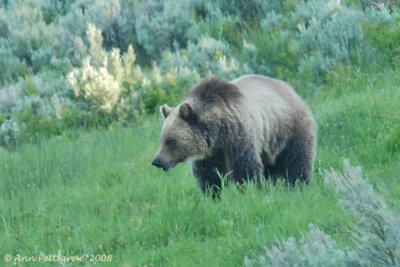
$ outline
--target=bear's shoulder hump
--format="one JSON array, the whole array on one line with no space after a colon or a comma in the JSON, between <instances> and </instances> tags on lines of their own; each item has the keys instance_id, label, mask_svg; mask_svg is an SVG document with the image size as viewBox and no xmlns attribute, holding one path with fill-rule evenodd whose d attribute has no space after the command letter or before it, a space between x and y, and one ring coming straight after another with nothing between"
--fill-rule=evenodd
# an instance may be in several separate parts
<instances>
[{"instance_id":1,"label":"bear's shoulder hump","mask_svg":"<svg viewBox=\"0 0 400 267\"><path fill-rule=\"evenodd\" d=\"M236 101L242 98L242 94L239 89L235 84L216 78L211 78L202 81L193 87L191 91L189 92L188 96L200 99L202 101L210 103L218 101L226 101L230 102L232 101Z\"/></svg>"}]
</instances>

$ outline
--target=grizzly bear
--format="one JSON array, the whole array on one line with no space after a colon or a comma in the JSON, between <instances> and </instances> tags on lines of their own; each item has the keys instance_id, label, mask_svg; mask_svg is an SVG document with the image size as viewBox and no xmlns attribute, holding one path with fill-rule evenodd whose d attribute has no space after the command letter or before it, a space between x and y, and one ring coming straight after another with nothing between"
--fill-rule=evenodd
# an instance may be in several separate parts
<instances>
[{"instance_id":1,"label":"grizzly bear","mask_svg":"<svg viewBox=\"0 0 400 267\"><path fill-rule=\"evenodd\" d=\"M280 177L284 178L289 184L294 184L297 180L307 182L311 179L316 147L316 125L311 111L288 83L260 75L246 75L229 82L215 78L211 78L200 82L191 89L184 100L175 109L163 104L160 108L160 113L164 120L159 150L152 162L153 165L167 171L182 162L188 159L192 161L192 170L202 191L211 190L212 194L219 193L222 186L219 174L226 175L228 180L241 184L245 181L253 179L257 181L263 177L275 180Z\"/></svg>"}]
</instances>

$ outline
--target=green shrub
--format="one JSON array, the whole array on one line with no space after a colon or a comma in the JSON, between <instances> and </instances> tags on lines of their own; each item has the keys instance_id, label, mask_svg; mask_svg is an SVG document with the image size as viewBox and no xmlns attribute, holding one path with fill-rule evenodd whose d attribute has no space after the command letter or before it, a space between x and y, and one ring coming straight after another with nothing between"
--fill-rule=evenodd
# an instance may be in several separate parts
<instances>
[{"instance_id":1,"label":"green shrub","mask_svg":"<svg viewBox=\"0 0 400 267\"><path fill-rule=\"evenodd\" d=\"M0 85L4 86L5 85L7 81L13 81L18 80L19 77L23 77L28 74L28 69L25 63L21 60L13 55L13 53L10 49L0 46L0 58L1 56L0 65L0 69L2 70L0 73Z\"/></svg>"},{"instance_id":2,"label":"green shrub","mask_svg":"<svg viewBox=\"0 0 400 267\"><path fill-rule=\"evenodd\" d=\"M400 217L388 208L383 197L379 195L374 191L373 187L362 178L361 167L354 167L350 166L349 161L344 161L344 173L342 174L332 171L326 175L326 182L334 188L338 195L341 206L357 218L357 224L354 230L353 238L357 248L355 251L360 259L366 261L367 265L374 266L396 266L400 264Z\"/></svg>"},{"instance_id":3,"label":"green shrub","mask_svg":"<svg viewBox=\"0 0 400 267\"><path fill-rule=\"evenodd\" d=\"M368 42L375 48L375 52L379 54L377 64L382 65L387 65L389 64L395 67L399 67L400 57L400 16L398 15L393 19L377 24L372 21L368 21L364 24L365 34L366 41Z\"/></svg>"},{"instance_id":4,"label":"green shrub","mask_svg":"<svg viewBox=\"0 0 400 267\"><path fill-rule=\"evenodd\" d=\"M243 20L252 22L256 22L265 16L268 12L273 10L276 11L282 9L282 1L276 1L250 0L245 2L240 0L225 0L221 1L216 1L214 4L220 8L224 13L226 15L237 15Z\"/></svg>"},{"instance_id":5,"label":"green shrub","mask_svg":"<svg viewBox=\"0 0 400 267\"><path fill-rule=\"evenodd\" d=\"M160 67L163 72L168 72L168 70L173 70L178 69L178 73L184 76L197 76L197 79L213 76L227 79L236 77L244 72L251 72L251 70L232 56L232 52L230 46L226 43L208 36L202 36L198 38L197 42L189 42L187 49L181 50L175 53L165 52L162 60L160 63Z\"/></svg>"},{"instance_id":6,"label":"green shrub","mask_svg":"<svg viewBox=\"0 0 400 267\"><path fill-rule=\"evenodd\" d=\"M19 126L16 122L11 119L6 119L8 120L3 121L0 126L0 145L8 149L12 150L16 148L21 131Z\"/></svg>"},{"instance_id":7,"label":"green shrub","mask_svg":"<svg viewBox=\"0 0 400 267\"><path fill-rule=\"evenodd\" d=\"M40 0L1 1L0 15L0 111L21 126L21 133L26 130L18 119L24 117L19 115L26 108L38 117L56 124L63 120L61 110L77 109L75 118L78 122L67 125L81 125L81 121L96 121L87 125L102 125L101 120L106 124L114 120L127 122L144 112L153 112L161 102L177 103L186 90L199 80L209 76L231 79L246 73L260 73L287 80L302 89L305 95L312 95L318 90L316 84L330 84L332 79L340 79L340 74L348 68L370 71L389 65L396 70L399 66L400 23L395 1L376 3L369 1L325 1L321 0L303 1L296 0L274 1L251 0L245 4L239 1L192 0L188 1L124 0L109 1L81 0L68 1ZM87 34L87 25L92 25L94 35ZM338 92L345 93L347 86L343 86ZM352 82L350 75L346 81Z\"/></svg>"},{"instance_id":8,"label":"green shrub","mask_svg":"<svg viewBox=\"0 0 400 267\"><path fill-rule=\"evenodd\" d=\"M362 178L360 167L353 167L345 160L343 174L332 170L326 174L325 182L336 191L341 206L355 217L356 224L353 228L352 237L353 244L351 248L347 250L341 249L333 239L311 224L310 231L297 241L293 237L265 249L265 254L258 256L254 259L246 257L243 264L247 267L254 266L398 266L400 262L400 216L389 209L383 198L374 191L371 185Z\"/></svg>"},{"instance_id":9,"label":"green shrub","mask_svg":"<svg viewBox=\"0 0 400 267\"><path fill-rule=\"evenodd\" d=\"M180 0L180 1L173 0L161 1L148 0L141 3L139 10L137 12L137 17L135 23L135 27L137 35L137 40L147 53L148 57L152 59L157 59L164 50L175 50L186 47L186 45L191 36L196 32L194 19L190 13L192 12L190 8L189 1Z\"/></svg>"},{"instance_id":10,"label":"green shrub","mask_svg":"<svg viewBox=\"0 0 400 267\"><path fill-rule=\"evenodd\" d=\"M288 4L287 11L270 11L261 22L260 27L250 33L250 38L257 48L257 65L252 67L258 72L287 79L293 77L300 79L305 76L307 80L314 80L318 82L324 82L325 75L338 65L358 66L360 68L370 69L374 62L381 64L385 62L397 62L398 46L396 41L399 27L397 20L397 12L390 12L382 6L382 8L370 8L363 10L355 5L347 5L337 1L312 0L314 1L301 1L296 5ZM383 53L378 52L382 47Z\"/></svg>"},{"instance_id":11,"label":"green shrub","mask_svg":"<svg viewBox=\"0 0 400 267\"><path fill-rule=\"evenodd\" d=\"M264 42L266 45L260 53L262 59L269 70L278 77L292 73L293 76L298 70L300 74L307 73L311 70L314 77L326 74L333 66L339 63L344 64L352 64L351 55L356 49L360 49L359 45L363 40L362 23L365 18L364 13L356 9L340 4L340 1L332 1L314 0L312 1L301 1L292 12L286 15L280 13L270 12L262 22L262 28L265 32L261 36L265 36ZM288 72L284 72L279 68L287 68Z\"/></svg>"},{"instance_id":12,"label":"green shrub","mask_svg":"<svg viewBox=\"0 0 400 267\"><path fill-rule=\"evenodd\" d=\"M123 106L126 101L122 98L123 92L140 84L141 74L141 68L135 65L135 56L132 46L124 55L120 56L120 52L117 48L110 52L106 52L102 47L102 36L100 31L92 24L88 24L87 34L90 43L89 56L83 60L82 67L73 69L67 76L67 80L77 99L87 102L91 111L95 113L110 114L117 112L119 108L123 108Z\"/></svg>"},{"instance_id":13,"label":"green shrub","mask_svg":"<svg viewBox=\"0 0 400 267\"><path fill-rule=\"evenodd\" d=\"M265 266L305 266L333 266L362 266L348 259L346 252L339 248L335 241L314 225L309 225L309 231L300 240L296 241L296 239L292 237L286 240L277 242L278 244L265 249L265 255L258 256L256 259L252 260L248 257L245 257L244 266L248 267Z\"/></svg>"},{"instance_id":14,"label":"green shrub","mask_svg":"<svg viewBox=\"0 0 400 267\"><path fill-rule=\"evenodd\" d=\"M279 27L273 27L265 26L250 34L249 39L252 40L256 48L256 55L257 60L251 64L250 67L254 69L258 73L269 75L279 78L288 79L288 77L293 77L297 70L299 59L301 55L297 51L299 44L295 38L290 38L291 34L288 32L282 32ZM303 70L303 76L306 71Z\"/></svg>"},{"instance_id":15,"label":"green shrub","mask_svg":"<svg viewBox=\"0 0 400 267\"><path fill-rule=\"evenodd\" d=\"M205 32L211 37L222 42L225 42L234 47L239 51L242 47L243 36L245 33L247 28L247 24L242 22L239 17L229 16L225 17L222 12L213 15L215 16L207 21L199 22L200 28L199 32Z\"/></svg>"}]
</instances>

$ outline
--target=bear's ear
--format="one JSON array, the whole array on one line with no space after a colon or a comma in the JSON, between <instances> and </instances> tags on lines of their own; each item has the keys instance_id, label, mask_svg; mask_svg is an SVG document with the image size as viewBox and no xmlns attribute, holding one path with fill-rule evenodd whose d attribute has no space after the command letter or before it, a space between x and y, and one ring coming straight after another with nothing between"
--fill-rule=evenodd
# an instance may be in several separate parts
<instances>
[{"instance_id":1,"label":"bear's ear","mask_svg":"<svg viewBox=\"0 0 400 267\"><path fill-rule=\"evenodd\" d=\"M160 111L161 117L165 120L171 112L174 109L170 107L169 106L165 104L161 106L160 107Z\"/></svg>"},{"instance_id":2,"label":"bear's ear","mask_svg":"<svg viewBox=\"0 0 400 267\"><path fill-rule=\"evenodd\" d=\"M179 114L183 120L188 121L188 122L193 121L196 119L196 115L193 110L192 106L188 103L183 103L182 105L181 103L179 110Z\"/></svg>"}]
</instances>

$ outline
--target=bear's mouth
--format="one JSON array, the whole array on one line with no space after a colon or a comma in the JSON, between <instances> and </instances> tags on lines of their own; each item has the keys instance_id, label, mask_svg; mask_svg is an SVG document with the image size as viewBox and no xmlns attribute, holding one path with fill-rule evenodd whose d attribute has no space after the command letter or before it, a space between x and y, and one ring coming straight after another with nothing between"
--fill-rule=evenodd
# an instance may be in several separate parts
<instances>
[{"instance_id":1,"label":"bear's mouth","mask_svg":"<svg viewBox=\"0 0 400 267\"><path fill-rule=\"evenodd\" d=\"M152 165L163 170L164 171L168 171L183 161L184 161L183 159L179 159L175 161L166 160L161 157L155 157L152 162Z\"/></svg>"},{"instance_id":2,"label":"bear's mouth","mask_svg":"<svg viewBox=\"0 0 400 267\"><path fill-rule=\"evenodd\" d=\"M166 164L168 165L162 166L162 170L166 172L168 171L177 165L178 164L174 163L170 162L171 163Z\"/></svg>"},{"instance_id":3,"label":"bear's mouth","mask_svg":"<svg viewBox=\"0 0 400 267\"><path fill-rule=\"evenodd\" d=\"M172 161L168 162L162 166L161 165L162 170L166 172L172 169L173 168L177 165L185 161L185 158L181 158L175 161Z\"/></svg>"},{"instance_id":4,"label":"bear's mouth","mask_svg":"<svg viewBox=\"0 0 400 267\"><path fill-rule=\"evenodd\" d=\"M158 158L155 158L152 163L152 165L163 170L164 171L168 171L173 168L173 167L177 165L177 162L167 162L163 161Z\"/></svg>"}]
</instances>

